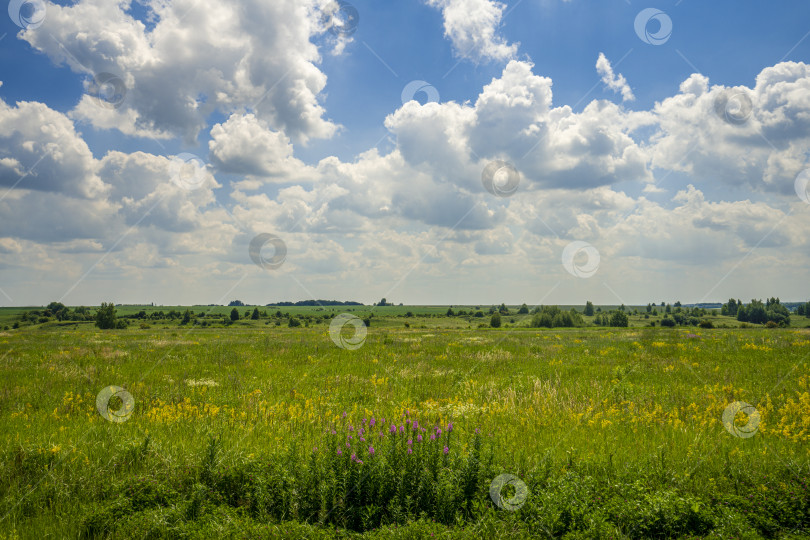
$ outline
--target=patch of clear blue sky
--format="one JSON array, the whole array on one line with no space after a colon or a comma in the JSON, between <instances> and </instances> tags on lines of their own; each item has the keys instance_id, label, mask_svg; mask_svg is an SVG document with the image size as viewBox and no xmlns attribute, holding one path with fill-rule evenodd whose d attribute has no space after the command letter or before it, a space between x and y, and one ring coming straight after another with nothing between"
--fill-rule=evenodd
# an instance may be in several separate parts
<instances>
[{"instance_id":1,"label":"patch of clear blue sky","mask_svg":"<svg viewBox=\"0 0 810 540\"><path fill-rule=\"evenodd\" d=\"M617 72L624 74L638 99L626 107L642 110L651 108L655 102L677 93L679 84L698 68L714 84L752 86L759 71L782 60L810 61L810 37L798 42L810 32L810 3L803 0L775 2L716 0L709 2L694 0L643 3L618 0L526 0L509 2L500 32L510 43L520 42L519 58L533 60L536 74L553 78L554 106L569 104L579 110L596 97L618 101L620 97L602 88L594 66L599 52L604 52ZM441 13L418 0L386 1L352 0L360 15L360 25L345 53L337 58L324 51L321 68L329 78L323 100L327 117L344 126L344 130L331 140L296 146L296 155L311 164L331 154L349 162L386 136L383 119L401 105L400 94L405 84L418 78L436 86L443 101L475 100L482 87L500 74L504 65L493 62L478 64L456 58L449 41L444 38ZM9 103L24 100L43 102L65 113L77 104L82 92L82 77L63 66L58 68L15 36L18 29L3 12L0 16L0 35L7 34L0 42L0 96ZM203 133L196 148L184 147L181 141L161 141L165 149L153 141L78 126L96 157L111 149L171 154L184 150L206 155L208 132ZM633 23L637 12L647 7L658 7L671 17L674 29L671 39L662 46L644 44L634 33ZM130 12L151 27L143 8L134 2ZM218 114L210 119L209 126L225 118ZM385 152L392 146L384 141L378 146Z\"/></svg>"}]
</instances>

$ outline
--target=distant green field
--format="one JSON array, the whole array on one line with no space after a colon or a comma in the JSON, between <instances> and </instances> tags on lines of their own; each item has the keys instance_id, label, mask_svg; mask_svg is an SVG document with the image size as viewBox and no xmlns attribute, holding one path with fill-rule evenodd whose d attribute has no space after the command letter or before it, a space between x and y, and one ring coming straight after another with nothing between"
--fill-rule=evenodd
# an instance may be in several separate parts
<instances>
[{"instance_id":1,"label":"distant green field","mask_svg":"<svg viewBox=\"0 0 810 540\"><path fill-rule=\"evenodd\" d=\"M503 317L509 328L478 328L477 319L425 315L446 313L446 306L376 308L365 340L348 349L355 332L346 327L333 341L328 330L332 315L348 311L341 306L320 312L315 308L280 308L296 316L329 314L329 318L293 329L269 319L202 328L173 321L134 322L128 329L100 331L90 323L48 322L0 332L3 385L0 394L0 538L324 538L361 536L371 538L465 538L538 537L593 538L801 538L810 531L810 370L810 329L583 328L529 329L527 316ZM111 399L101 391L112 385L126 390ZM140 307L119 307L119 316L140 311ZM751 409L729 409L736 402L749 402ZM350 313L363 317L372 312L365 308ZM232 308L216 307L223 316Z\"/></svg>"}]
</instances>

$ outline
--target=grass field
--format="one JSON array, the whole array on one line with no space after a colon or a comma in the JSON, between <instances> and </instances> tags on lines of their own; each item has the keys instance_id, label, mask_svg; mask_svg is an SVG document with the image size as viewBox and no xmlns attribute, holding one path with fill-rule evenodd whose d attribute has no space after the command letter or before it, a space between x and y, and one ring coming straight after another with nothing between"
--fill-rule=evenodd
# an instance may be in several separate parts
<instances>
[{"instance_id":1,"label":"grass field","mask_svg":"<svg viewBox=\"0 0 810 540\"><path fill-rule=\"evenodd\" d=\"M460 318L426 317L434 311L410 308L416 316L403 319L400 306L376 309L365 343L354 351L340 348L329 338L328 320L297 328L246 320L226 328L150 323L148 328L100 331L88 323L49 323L0 332L3 381L0 397L0 536L7 538L251 538L258 537L481 538L514 537L618 538L801 538L810 533L810 494L807 489L810 448L810 330L797 327L785 329L644 329L644 318L631 319L631 328L529 329L521 317L508 327L492 330ZM113 422L101 417L96 402L99 391L114 384L132 395L132 411L124 411L117 397L109 401ZM736 425L723 426L723 412L737 400L754 406L736 415ZM491 485L503 473L517 477L511 484L491 497ZM338 306L318 313L330 315L349 311ZM370 307L349 312L364 317Z\"/></svg>"}]
</instances>

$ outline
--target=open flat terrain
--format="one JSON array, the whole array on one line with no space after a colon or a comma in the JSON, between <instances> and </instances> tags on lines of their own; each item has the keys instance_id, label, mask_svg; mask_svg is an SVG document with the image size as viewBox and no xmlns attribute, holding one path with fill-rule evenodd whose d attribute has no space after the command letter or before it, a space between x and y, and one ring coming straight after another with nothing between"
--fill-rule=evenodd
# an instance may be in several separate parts
<instances>
[{"instance_id":1,"label":"open flat terrain","mask_svg":"<svg viewBox=\"0 0 810 540\"><path fill-rule=\"evenodd\" d=\"M466 538L491 537L644 538L651 537L798 538L810 532L810 463L810 329L703 329L641 327L538 329L521 326L482 328L464 319L422 317L418 312L413 318L374 316L365 341L356 351L340 348L330 339L328 318L295 329L266 320L238 322L228 328L155 322L104 332L87 323L49 323L0 332L3 382L0 401L0 538L93 538L334 537ZM96 396L109 385L125 388L132 402L110 400L99 409ZM724 410L737 401L752 405L736 415L736 425L723 426ZM503 473L515 476L498 498L490 495L491 484Z\"/></svg>"}]
</instances>

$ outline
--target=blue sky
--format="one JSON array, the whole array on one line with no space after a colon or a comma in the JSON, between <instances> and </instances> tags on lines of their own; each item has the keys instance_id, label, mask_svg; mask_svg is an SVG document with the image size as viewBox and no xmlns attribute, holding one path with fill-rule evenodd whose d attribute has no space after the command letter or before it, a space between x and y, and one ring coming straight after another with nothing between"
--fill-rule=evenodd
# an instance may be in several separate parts
<instances>
[{"instance_id":1,"label":"blue sky","mask_svg":"<svg viewBox=\"0 0 810 540\"><path fill-rule=\"evenodd\" d=\"M331 1L219 2L180 0L163 3L46 2L41 26L22 29L9 16L0 18L0 94L5 134L0 136L0 256L0 304L25 305L60 299L68 303L131 302L210 303L234 294L250 302L335 296L370 302L382 295L412 303L559 302L647 303L649 296L695 301L778 294L797 300L806 298L808 205L797 190L808 163L810 8L805 2L699 2L420 0L384 3L354 0L360 23L353 34L336 38L325 15L341 7ZM288 247L287 260L269 274L244 255L250 239L265 231L278 235ZM521 177L516 195L486 193L479 175L492 160L510 164ZM672 23L672 35L658 46L643 42L633 24L645 8L658 8ZM122 102L113 107L93 98L93 76L108 71L128 86ZM724 93L749 100L752 110L736 124L711 113ZM588 251L565 263L563 251L572 241L585 241L601 255L596 275L581 276ZM438 103L402 102L403 87L415 80L427 81L439 96ZM182 170L200 185L177 182L177 154L194 155L198 168ZM23 217L46 213L43 223L21 223Z\"/></svg>"}]
</instances>

